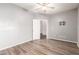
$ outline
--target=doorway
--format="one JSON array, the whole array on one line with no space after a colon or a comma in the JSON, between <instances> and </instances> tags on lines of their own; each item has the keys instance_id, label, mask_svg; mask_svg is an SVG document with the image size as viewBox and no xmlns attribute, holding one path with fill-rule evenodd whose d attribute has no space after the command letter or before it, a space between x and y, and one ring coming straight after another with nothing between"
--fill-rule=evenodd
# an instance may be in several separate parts
<instances>
[{"instance_id":1,"label":"doorway","mask_svg":"<svg viewBox=\"0 0 79 59\"><path fill-rule=\"evenodd\" d=\"M47 39L48 35L48 20L42 19L33 19L33 40L40 39Z\"/></svg>"}]
</instances>

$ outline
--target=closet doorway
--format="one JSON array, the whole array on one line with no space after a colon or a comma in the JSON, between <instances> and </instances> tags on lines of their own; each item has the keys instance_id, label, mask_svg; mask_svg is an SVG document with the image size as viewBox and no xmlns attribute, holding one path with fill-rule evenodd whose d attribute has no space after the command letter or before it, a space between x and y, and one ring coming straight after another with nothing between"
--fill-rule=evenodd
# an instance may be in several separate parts
<instances>
[{"instance_id":1,"label":"closet doorway","mask_svg":"<svg viewBox=\"0 0 79 59\"><path fill-rule=\"evenodd\" d=\"M48 37L48 20L42 19L33 19L33 40L40 39L47 39Z\"/></svg>"}]
</instances>

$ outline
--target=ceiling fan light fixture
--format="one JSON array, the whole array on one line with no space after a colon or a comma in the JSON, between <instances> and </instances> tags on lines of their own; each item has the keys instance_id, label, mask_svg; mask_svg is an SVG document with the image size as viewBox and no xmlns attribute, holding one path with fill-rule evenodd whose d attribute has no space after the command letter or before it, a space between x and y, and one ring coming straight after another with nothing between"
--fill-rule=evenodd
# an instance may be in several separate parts
<instances>
[{"instance_id":1,"label":"ceiling fan light fixture","mask_svg":"<svg viewBox=\"0 0 79 59\"><path fill-rule=\"evenodd\" d=\"M47 7L42 7L42 10L47 10Z\"/></svg>"}]
</instances>

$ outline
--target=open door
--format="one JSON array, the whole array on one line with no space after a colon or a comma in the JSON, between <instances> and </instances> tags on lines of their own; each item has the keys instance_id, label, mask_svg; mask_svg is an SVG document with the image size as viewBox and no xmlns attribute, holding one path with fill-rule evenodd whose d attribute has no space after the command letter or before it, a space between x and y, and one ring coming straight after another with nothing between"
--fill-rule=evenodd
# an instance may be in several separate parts
<instances>
[{"instance_id":1,"label":"open door","mask_svg":"<svg viewBox=\"0 0 79 59\"><path fill-rule=\"evenodd\" d=\"M48 20L41 20L41 26L40 30L41 28L40 35L40 39L47 39L48 37Z\"/></svg>"},{"instance_id":2,"label":"open door","mask_svg":"<svg viewBox=\"0 0 79 59\"><path fill-rule=\"evenodd\" d=\"M33 22L33 40L40 39L40 20L38 20L34 19Z\"/></svg>"}]
</instances>

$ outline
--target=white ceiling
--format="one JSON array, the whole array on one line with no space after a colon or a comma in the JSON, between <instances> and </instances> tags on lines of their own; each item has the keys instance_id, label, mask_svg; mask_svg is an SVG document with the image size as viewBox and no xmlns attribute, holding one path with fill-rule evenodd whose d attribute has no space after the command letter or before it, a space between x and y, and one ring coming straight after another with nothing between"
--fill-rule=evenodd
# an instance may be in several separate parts
<instances>
[{"instance_id":1,"label":"white ceiling","mask_svg":"<svg viewBox=\"0 0 79 59\"><path fill-rule=\"evenodd\" d=\"M16 5L21 6L19 7L25 8L25 9L30 11L33 12L45 14L53 14L65 11L74 9L78 7L79 5L78 3L52 3L47 5L47 7L55 7L53 8L47 8L45 13L43 9L42 11L42 6L36 3L16 3Z\"/></svg>"}]
</instances>

